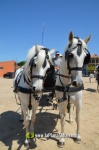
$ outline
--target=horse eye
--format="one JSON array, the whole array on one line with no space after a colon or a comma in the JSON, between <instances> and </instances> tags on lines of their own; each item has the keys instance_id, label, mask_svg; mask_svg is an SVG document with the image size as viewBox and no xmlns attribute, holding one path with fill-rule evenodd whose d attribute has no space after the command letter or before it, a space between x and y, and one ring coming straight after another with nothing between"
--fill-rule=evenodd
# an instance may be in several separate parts
<instances>
[{"instance_id":1,"label":"horse eye","mask_svg":"<svg viewBox=\"0 0 99 150\"><path fill-rule=\"evenodd\" d=\"M73 58L73 54L71 53L69 53L69 57L72 58Z\"/></svg>"}]
</instances>

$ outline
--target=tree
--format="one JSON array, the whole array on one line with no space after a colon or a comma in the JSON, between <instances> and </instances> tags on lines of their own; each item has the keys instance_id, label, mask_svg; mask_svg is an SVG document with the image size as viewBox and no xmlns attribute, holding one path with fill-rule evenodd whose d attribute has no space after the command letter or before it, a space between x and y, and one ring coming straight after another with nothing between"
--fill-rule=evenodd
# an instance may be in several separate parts
<instances>
[{"instance_id":1,"label":"tree","mask_svg":"<svg viewBox=\"0 0 99 150\"><path fill-rule=\"evenodd\" d=\"M17 65L22 67L22 65L23 67L26 61L22 61L18 63L17 64Z\"/></svg>"},{"instance_id":2,"label":"tree","mask_svg":"<svg viewBox=\"0 0 99 150\"><path fill-rule=\"evenodd\" d=\"M87 71L91 73L93 73L95 69L95 66L93 65L88 65L87 67Z\"/></svg>"}]
</instances>

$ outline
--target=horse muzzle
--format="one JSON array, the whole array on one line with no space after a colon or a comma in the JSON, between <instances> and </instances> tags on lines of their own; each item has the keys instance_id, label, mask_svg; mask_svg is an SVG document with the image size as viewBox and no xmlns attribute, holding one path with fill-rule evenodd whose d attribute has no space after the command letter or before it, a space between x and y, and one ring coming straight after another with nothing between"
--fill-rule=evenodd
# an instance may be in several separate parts
<instances>
[{"instance_id":1,"label":"horse muzzle","mask_svg":"<svg viewBox=\"0 0 99 150\"><path fill-rule=\"evenodd\" d=\"M80 87L83 83L82 81L80 82L74 81L73 80L72 85L76 87Z\"/></svg>"},{"instance_id":2,"label":"horse muzzle","mask_svg":"<svg viewBox=\"0 0 99 150\"><path fill-rule=\"evenodd\" d=\"M41 92L43 90L43 86L42 88L38 87L38 88L34 86L33 87L33 92Z\"/></svg>"}]
</instances>

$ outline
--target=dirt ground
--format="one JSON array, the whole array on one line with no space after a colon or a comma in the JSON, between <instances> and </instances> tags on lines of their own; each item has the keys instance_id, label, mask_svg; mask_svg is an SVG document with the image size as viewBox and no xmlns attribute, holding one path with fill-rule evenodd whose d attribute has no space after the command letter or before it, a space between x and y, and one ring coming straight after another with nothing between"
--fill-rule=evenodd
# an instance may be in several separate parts
<instances>
[{"instance_id":1,"label":"dirt ground","mask_svg":"<svg viewBox=\"0 0 99 150\"><path fill-rule=\"evenodd\" d=\"M21 124L19 120L20 118L20 106L16 104L15 98L14 96L12 87L13 79L6 79L0 78L0 150L24 150L26 149L23 144L24 142L25 136L25 132L22 122ZM88 77L83 77L84 84L83 99L83 106L81 116L81 128L80 130L82 139L81 144L76 144L73 140L72 138L66 138L65 141L65 147L60 149L67 150L99 150L99 94L96 89L97 84L96 83L95 79L93 78L91 83L89 83L89 81ZM56 133L60 133L60 121L58 113L59 113L58 110L52 110L52 106L44 106L44 104L42 108L40 105L37 111L37 115L35 125L35 133L37 134L52 133L56 131ZM36 143L32 142L30 149L41 150L58 150L61 148L57 147L57 138L36 138ZM74 120L73 124L69 124L68 121L68 116L67 114L67 119L65 127L65 133L68 134L75 134L76 130L75 115L75 110L74 108L73 116L73 120ZM45 99L46 95L44 95L43 100Z\"/></svg>"}]
</instances>

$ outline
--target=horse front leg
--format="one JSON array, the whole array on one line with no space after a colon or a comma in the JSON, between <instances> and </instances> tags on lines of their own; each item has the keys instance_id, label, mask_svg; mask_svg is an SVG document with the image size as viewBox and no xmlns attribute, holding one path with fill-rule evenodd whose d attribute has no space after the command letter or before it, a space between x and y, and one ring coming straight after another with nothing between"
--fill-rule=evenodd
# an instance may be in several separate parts
<instances>
[{"instance_id":1,"label":"horse front leg","mask_svg":"<svg viewBox=\"0 0 99 150\"><path fill-rule=\"evenodd\" d=\"M79 102L76 107L76 121L77 125L76 138L75 137L74 141L79 144L81 140L80 133L80 117L82 105L81 102Z\"/></svg>"},{"instance_id":2,"label":"horse front leg","mask_svg":"<svg viewBox=\"0 0 99 150\"><path fill-rule=\"evenodd\" d=\"M20 122L23 122L24 120L24 116L22 108L21 103L20 97L18 95L19 102L20 100L20 105L21 113ZM24 108L23 107L23 109L24 109Z\"/></svg>"},{"instance_id":3,"label":"horse front leg","mask_svg":"<svg viewBox=\"0 0 99 150\"><path fill-rule=\"evenodd\" d=\"M57 144L59 147L63 147L65 143L64 134L64 128L65 124L66 120L65 122L66 116L65 116L67 105L66 101L58 103L58 106L60 114L60 118L61 128L61 132L59 142L58 140Z\"/></svg>"},{"instance_id":4,"label":"horse front leg","mask_svg":"<svg viewBox=\"0 0 99 150\"><path fill-rule=\"evenodd\" d=\"M29 148L30 142L30 135L31 137L29 128L31 121L30 117L29 119L30 113L32 113L31 110L28 109L28 104L27 106L23 105L20 105L22 106L22 110L24 117L24 122L25 132L26 132L24 146L27 148Z\"/></svg>"},{"instance_id":5,"label":"horse front leg","mask_svg":"<svg viewBox=\"0 0 99 150\"><path fill-rule=\"evenodd\" d=\"M30 136L31 136L29 131L29 127L31 122L31 120L26 120L26 116L24 120L24 124L26 131L26 135L24 145L27 149L28 148L30 144Z\"/></svg>"},{"instance_id":6,"label":"horse front leg","mask_svg":"<svg viewBox=\"0 0 99 150\"><path fill-rule=\"evenodd\" d=\"M21 113L20 122L23 122L24 120L24 115L22 110L21 108Z\"/></svg>"},{"instance_id":7,"label":"horse front leg","mask_svg":"<svg viewBox=\"0 0 99 150\"><path fill-rule=\"evenodd\" d=\"M29 126L30 120L28 118L28 105L25 105L22 101L21 105L21 109L24 117L24 125L26 133L26 138L24 144L24 145L27 149L29 146L30 141L29 136Z\"/></svg>"},{"instance_id":8,"label":"horse front leg","mask_svg":"<svg viewBox=\"0 0 99 150\"><path fill-rule=\"evenodd\" d=\"M74 105L70 104L70 108L69 117L69 123L72 124L73 122L72 116L74 107Z\"/></svg>"},{"instance_id":9,"label":"horse front leg","mask_svg":"<svg viewBox=\"0 0 99 150\"><path fill-rule=\"evenodd\" d=\"M31 139L35 138L34 126L36 115L36 111L39 104L40 103L36 100L35 100L32 105L32 116L31 120L30 129L29 129L32 136L31 138L33 138Z\"/></svg>"},{"instance_id":10,"label":"horse front leg","mask_svg":"<svg viewBox=\"0 0 99 150\"><path fill-rule=\"evenodd\" d=\"M32 103L32 109L30 110L28 109L25 115L24 125L25 125L26 132L26 136L25 143L24 142L25 147L27 147L28 148L30 144L31 139L33 139L35 137L34 128L35 119L36 111L37 108L39 103L37 103L39 102L34 100Z\"/></svg>"}]
</instances>

